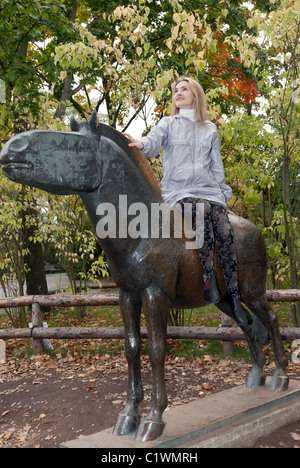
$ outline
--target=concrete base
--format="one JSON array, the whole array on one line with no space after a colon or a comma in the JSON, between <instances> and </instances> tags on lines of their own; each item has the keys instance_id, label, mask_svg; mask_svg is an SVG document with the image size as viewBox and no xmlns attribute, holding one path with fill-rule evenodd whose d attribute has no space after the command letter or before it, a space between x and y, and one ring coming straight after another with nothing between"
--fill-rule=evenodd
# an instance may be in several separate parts
<instances>
[{"instance_id":1,"label":"concrete base","mask_svg":"<svg viewBox=\"0 0 300 468\"><path fill-rule=\"evenodd\" d=\"M260 436L269 434L275 430L286 425L300 420L300 381L290 381L289 390L279 393L269 391L270 379L267 379L266 386L249 389L244 386L236 387L165 411L163 419L166 425L164 432L157 440L144 443L136 442L133 434L129 436L112 436L112 428L62 444L62 448L101 448L105 449L120 448L140 448L144 449L165 448L225 448L250 447Z\"/></svg>"}]
</instances>

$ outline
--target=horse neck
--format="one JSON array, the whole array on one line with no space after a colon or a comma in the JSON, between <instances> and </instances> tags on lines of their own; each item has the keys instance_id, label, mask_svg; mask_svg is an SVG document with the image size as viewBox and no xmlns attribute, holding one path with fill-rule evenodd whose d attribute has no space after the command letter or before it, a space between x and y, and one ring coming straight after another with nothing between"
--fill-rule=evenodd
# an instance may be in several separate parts
<instances>
[{"instance_id":1,"label":"horse neck","mask_svg":"<svg viewBox=\"0 0 300 468\"><path fill-rule=\"evenodd\" d=\"M81 197L88 213L95 232L97 229L97 224L101 217L97 214L97 210L100 204L108 203L114 206L116 217L116 236L112 238L108 236L104 239L99 238L99 241L108 257L116 257L120 262L123 255L131 252L137 249L140 239L124 238L124 225L120 236L120 224L126 217L123 211L126 206L129 207L134 203L142 203L151 213L151 203L161 203L162 200L137 164L131 160L125 152L116 144L110 140L102 138L100 148L99 165L102 169L102 182L98 189L91 193L83 193Z\"/></svg>"}]
</instances>

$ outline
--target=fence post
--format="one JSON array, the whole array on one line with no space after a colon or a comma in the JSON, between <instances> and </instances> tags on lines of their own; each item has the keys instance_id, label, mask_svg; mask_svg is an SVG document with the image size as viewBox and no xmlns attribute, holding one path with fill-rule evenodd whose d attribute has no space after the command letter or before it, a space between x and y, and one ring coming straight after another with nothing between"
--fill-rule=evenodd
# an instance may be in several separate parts
<instances>
[{"instance_id":1,"label":"fence post","mask_svg":"<svg viewBox=\"0 0 300 468\"><path fill-rule=\"evenodd\" d=\"M0 364L5 364L6 360L6 344L4 340L0 339Z\"/></svg>"},{"instance_id":2,"label":"fence post","mask_svg":"<svg viewBox=\"0 0 300 468\"><path fill-rule=\"evenodd\" d=\"M227 328L232 327L233 323L233 319L225 314L226 313L221 312L221 326L222 328L226 327ZM233 350L233 345L234 345L233 341L222 341L223 349L223 354L226 356L231 355L231 354Z\"/></svg>"},{"instance_id":3,"label":"fence post","mask_svg":"<svg viewBox=\"0 0 300 468\"><path fill-rule=\"evenodd\" d=\"M37 327L43 327L42 313L42 309L40 305L36 302L32 304L32 330L33 330ZM43 339L41 338L34 338L33 336L32 341L33 349L36 354L42 354L43 352Z\"/></svg>"}]
</instances>

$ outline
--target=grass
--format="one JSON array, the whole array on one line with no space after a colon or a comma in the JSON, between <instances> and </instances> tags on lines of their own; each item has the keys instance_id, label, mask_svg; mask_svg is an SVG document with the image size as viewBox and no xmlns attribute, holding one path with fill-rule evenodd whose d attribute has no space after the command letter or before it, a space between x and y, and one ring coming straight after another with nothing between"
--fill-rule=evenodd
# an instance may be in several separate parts
<instances>
[{"instance_id":1,"label":"grass","mask_svg":"<svg viewBox=\"0 0 300 468\"><path fill-rule=\"evenodd\" d=\"M122 317L118 306L87 307L83 310L74 307L68 308L54 308L49 312L45 313L43 320L51 327L122 327ZM48 352L65 356L69 353L76 353L93 355L118 354L124 352L123 340L52 340L53 350ZM203 358L208 355L217 358L223 358L222 342L215 340L168 340L167 352L173 358ZM220 315L218 309L212 305L203 308L185 311L185 321L187 326L195 326L216 327L220 325ZM25 356L31 356L33 353L30 340L9 340L12 352L16 358L21 359ZM277 312L280 326L285 327L293 326L290 309L290 305L286 303L272 305ZM232 358L249 360L248 347L246 341L234 342ZM11 323L6 315L0 315L0 328L11 328ZM148 354L147 339L143 343L143 353ZM145 326L144 318L142 317L141 325ZM31 321L29 313L27 322ZM13 344L17 341L18 345Z\"/></svg>"}]
</instances>

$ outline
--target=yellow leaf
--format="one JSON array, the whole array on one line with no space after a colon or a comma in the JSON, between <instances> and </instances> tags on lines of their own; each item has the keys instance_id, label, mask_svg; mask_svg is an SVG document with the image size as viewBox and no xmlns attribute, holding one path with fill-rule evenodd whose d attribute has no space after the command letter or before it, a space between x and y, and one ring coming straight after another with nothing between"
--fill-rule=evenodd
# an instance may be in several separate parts
<instances>
[{"instance_id":1,"label":"yellow leaf","mask_svg":"<svg viewBox=\"0 0 300 468\"><path fill-rule=\"evenodd\" d=\"M178 25L175 27L174 28L172 32L172 38L173 40L177 39L179 31L179 25Z\"/></svg>"},{"instance_id":2,"label":"yellow leaf","mask_svg":"<svg viewBox=\"0 0 300 468\"><path fill-rule=\"evenodd\" d=\"M61 79L64 80L67 76L67 71L61 71L60 74Z\"/></svg>"},{"instance_id":3,"label":"yellow leaf","mask_svg":"<svg viewBox=\"0 0 300 468\"><path fill-rule=\"evenodd\" d=\"M174 21L178 24L182 23L181 22L180 16L179 13L174 13L173 18Z\"/></svg>"},{"instance_id":4,"label":"yellow leaf","mask_svg":"<svg viewBox=\"0 0 300 468\"><path fill-rule=\"evenodd\" d=\"M188 19L189 24L194 24L195 22L195 18L193 14L189 16Z\"/></svg>"},{"instance_id":5,"label":"yellow leaf","mask_svg":"<svg viewBox=\"0 0 300 468\"><path fill-rule=\"evenodd\" d=\"M206 63L204 60L196 60L195 63L197 69L201 71L203 71L204 67L205 69Z\"/></svg>"},{"instance_id":6,"label":"yellow leaf","mask_svg":"<svg viewBox=\"0 0 300 468\"><path fill-rule=\"evenodd\" d=\"M226 18L228 14L228 10L227 9L223 9L222 12L222 13L224 17L225 18Z\"/></svg>"},{"instance_id":7,"label":"yellow leaf","mask_svg":"<svg viewBox=\"0 0 300 468\"><path fill-rule=\"evenodd\" d=\"M136 51L139 57L140 55L141 57L141 55L143 51L144 50L140 47L137 47Z\"/></svg>"},{"instance_id":8,"label":"yellow leaf","mask_svg":"<svg viewBox=\"0 0 300 468\"><path fill-rule=\"evenodd\" d=\"M166 42L167 47L171 50L172 50L172 38L169 38Z\"/></svg>"}]
</instances>

